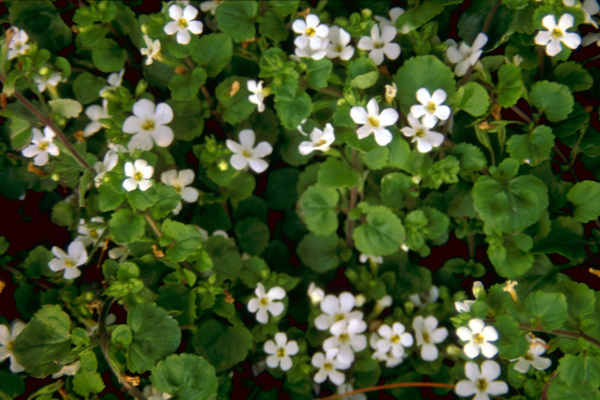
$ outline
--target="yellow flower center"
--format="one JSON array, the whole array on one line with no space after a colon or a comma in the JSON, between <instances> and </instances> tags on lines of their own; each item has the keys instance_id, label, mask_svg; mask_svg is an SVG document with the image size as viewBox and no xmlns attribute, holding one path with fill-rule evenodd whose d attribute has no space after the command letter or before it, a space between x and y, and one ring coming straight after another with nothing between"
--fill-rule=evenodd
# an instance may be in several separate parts
<instances>
[{"instance_id":1,"label":"yellow flower center","mask_svg":"<svg viewBox=\"0 0 600 400\"><path fill-rule=\"evenodd\" d=\"M267 297L262 297L259 302L261 307L265 307L267 306L269 302L269 298Z\"/></svg>"},{"instance_id":2,"label":"yellow flower center","mask_svg":"<svg viewBox=\"0 0 600 400\"><path fill-rule=\"evenodd\" d=\"M341 44L337 44L336 49L337 52L340 53L342 52L344 48L343 47Z\"/></svg>"},{"instance_id":3,"label":"yellow flower center","mask_svg":"<svg viewBox=\"0 0 600 400\"><path fill-rule=\"evenodd\" d=\"M426 133L424 129L422 128L418 128L416 131L415 135L418 137L425 137L426 135Z\"/></svg>"},{"instance_id":4,"label":"yellow flower center","mask_svg":"<svg viewBox=\"0 0 600 400\"><path fill-rule=\"evenodd\" d=\"M430 343L430 336L428 332L424 332L422 333L423 341L426 343Z\"/></svg>"},{"instance_id":5,"label":"yellow flower center","mask_svg":"<svg viewBox=\"0 0 600 400\"><path fill-rule=\"evenodd\" d=\"M478 379L476 385L480 392L485 392L488 386L488 383L486 379Z\"/></svg>"},{"instance_id":6,"label":"yellow flower center","mask_svg":"<svg viewBox=\"0 0 600 400\"><path fill-rule=\"evenodd\" d=\"M552 36L555 38L559 38L563 36L564 34L562 30L558 28L555 28L552 32Z\"/></svg>"},{"instance_id":7,"label":"yellow flower center","mask_svg":"<svg viewBox=\"0 0 600 400\"><path fill-rule=\"evenodd\" d=\"M277 356L280 358L284 357L286 354L286 350L283 348L279 348L277 351Z\"/></svg>"},{"instance_id":8,"label":"yellow flower center","mask_svg":"<svg viewBox=\"0 0 600 400\"><path fill-rule=\"evenodd\" d=\"M336 314L334 318L335 322L337 322L341 321L345 319L345 315L343 314Z\"/></svg>"},{"instance_id":9,"label":"yellow flower center","mask_svg":"<svg viewBox=\"0 0 600 400\"><path fill-rule=\"evenodd\" d=\"M331 370L333 369L333 365L329 362L328 361L323 364L323 369L327 371Z\"/></svg>"},{"instance_id":10,"label":"yellow flower center","mask_svg":"<svg viewBox=\"0 0 600 400\"><path fill-rule=\"evenodd\" d=\"M390 339L391 342L395 344L399 343L400 341L400 336L398 335L393 335Z\"/></svg>"},{"instance_id":11,"label":"yellow flower center","mask_svg":"<svg viewBox=\"0 0 600 400\"><path fill-rule=\"evenodd\" d=\"M187 19L181 18L177 21L179 27L184 28L186 28L188 25Z\"/></svg>"},{"instance_id":12,"label":"yellow flower center","mask_svg":"<svg viewBox=\"0 0 600 400\"><path fill-rule=\"evenodd\" d=\"M42 142L38 144L38 148L41 150L46 150L49 146L49 142L47 141L43 141L45 142Z\"/></svg>"},{"instance_id":13,"label":"yellow flower center","mask_svg":"<svg viewBox=\"0 0 600 400\"><path fill-rule=\"evenodd\" d=\"M139 181L143 180L143 176L142 172L138 171L137 170L134 174L133 178L137 181Z\"/></svg>"},{"instance_id":14,"label":"yellow flower center","mask_svg":"<svg viewBox=\"0 0 600 400\"><path fill-rule=\"evenodd\" d=\"M373 117L369 117L368 119L368 123L372 126L375 127L379 127L379 122L377 118Z\"/></svg>"},{"instance_id":15,"label":"yellow flower center","mask_svg":"<svg viewBox=\"0 0 600 400\"><path fill-rule=\"evenodd\" d=\"M253 155L247 150L242 150L242 155L247 158L249 158Z\"/></svg>"},{"instance_id":16,"label":"yellow flower center","mask_svg":"<svg viewBox=\"0 0 600 400\"><path fill-rule=\"evenodd\" d=\"M97 239L99 235L98 236L98 232L94 229L90 229L89 232L89 236L95 239Z\"/></svg>"},{"instance_id":17,"label":"yellow flower center","mask_svg":"<svg viewBox=\"0 0 600 400\"><path fill-rule=\"evenodd\" d=\"M155 127L155 122L152 120L146 120L142 126L142 129L145 130L153 130Z\"/></svg>"},{"instance_id":18,"label":"yellow flower center","mask_svg":"<svg viewBox=\"0 0 600 400\"><path fill-rule=\"evenodd\" d=\"M305 33L306 35L311 37L315 36L316 32L316 30L312 27L308 27L310 28L306 28Z\"/></svg>"},{"instance_id":19,"label":"yellow flower center","mask_svg":"<svg viewBox=\"0 0 600 400\"><path fill-rule=\"evenodd\" d=\"M473 341L477 344L482 344L484 342L484 338L482 334L480 333L476 333L478 334L473 335Z\"/></svg>"},{"instance_id":20,"label":"yellow flower center","mask_svg":"<svg viewBox=\"0 0 600 400\"><path fill-rule=\"evenodd\" d=\"M12 353L12 349L14 345L14 340L9 342L8 342L7 346L6 344L7 350L11 353Z\"/></svg>"},{"instance_id":21,"label":"yellow flower center","mask_svg":"<svg viewBox=\"0 0 600 400\"><path fill-rule=\"evenodd\" d=\"M73 259L69 258L64 262L64 263L66 267L73 267L75 265L75 261Z\"/></svg>"},{"instance_id":22,"label":"yellow flower center","mask_svg":"<svg viewBox=\"0 0 600 400\"><path fill-rule=\"evenodd\" d=\"M343 343L347 342L350 338L350 336L348 334L344 333L339 336L339 340L342 344Z\"/></svg>"},{"instance_id":23,"label":"yellow flower center","mask_svg":"<svg viewBox=\"0 0 600 400\"><path fill-rule=\"evenodd\" d=\"M316 141L315 146L321 146L326 144L327 142L327 140L322 138L323 139L320 139L317 143Z\"/></svg>"},{"instance_id":24,"label":"yellow flower center","mask_svg":"<svg viewBox=\"0 0 600 400\"><path fill-rule=\"evenodd\" d=\"M384 47L384 43L382 42L374 42L373 44L374 48L379 49Z\"/></svg>"},{"instance_id":25,"label":"yellow flower center","mask_svg":"<svg viewBox=\"0 0 600 400\"><path fill-rule=\"evenodd\" d=\"M435 103L432 101L430 101L426 107L426 110L430 113L435 113L436 109L437 108Z\"/></svg>"},{"instance_id":26,"label":"yellow flower center","mask_svg":"<svg viewBox=\"0 0 600 400\"><path fill-rule=\"evenodd\" d=\"M176 184L172 186L178 191L176 192L181 193L182 189L180 185Z\"/></svg>"},{"instance_id":27,"label":"yellow flower center","mask_svg":"<svg viewBox=\"0 0 600 400\"><path fill-rule=\"evenodd\" d=\"M527 353L524 357L525 360L529 361L533 361L534 359L533 355L532 355L529 353Z\"/></svg>"}]
</instances>

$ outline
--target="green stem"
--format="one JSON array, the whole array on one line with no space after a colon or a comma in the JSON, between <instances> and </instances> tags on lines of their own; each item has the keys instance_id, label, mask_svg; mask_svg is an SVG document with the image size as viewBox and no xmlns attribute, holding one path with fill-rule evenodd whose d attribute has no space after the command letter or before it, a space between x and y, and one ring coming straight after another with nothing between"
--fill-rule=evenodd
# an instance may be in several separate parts
<instances>
[{"instance_id":1,"label":"green stem","mask_svg":"<svg viewBox=\"0 0 600 400\"><path fill-rule=\"evenodd\" d=\"M353 248L353 241L352 237L354 228L354 220L348 219L348 222L346 236L346 243L349 248ZM358 191L357 185L351 188L350 197L350 203L348 213L355 208L356 208ZM352 167L356 170L357 162L357 150L353 148L352 159Z\"/></svg>"},{"instance_id":2,"label":"green stem","mask_svg":"<svg viewBox=\"0 0 600 400\"><path fill-rule=\"evenodd\" d=\"M541 332L555 335L569 337L577 339L578 338L582 338L593 344L598 347L600 347L600 340L594 338L582 332L577 332L558 329L550 330L539 328L535 328L530 326L526 324L519 324L520 328L525 330L537 332Z\"/></svg>"}]
</instances>

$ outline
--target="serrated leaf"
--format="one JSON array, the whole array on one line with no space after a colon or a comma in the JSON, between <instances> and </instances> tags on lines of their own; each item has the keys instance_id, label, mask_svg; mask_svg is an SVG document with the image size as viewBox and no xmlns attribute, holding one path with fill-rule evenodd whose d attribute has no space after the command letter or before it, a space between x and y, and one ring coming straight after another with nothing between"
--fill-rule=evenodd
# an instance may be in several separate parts
<instances>
[{"instance_id":1,"label":"serrated leaf","mask_svg":"<svg viewBox=\"0 0 600 400\"><path fill-rule=\"evenodd\" d=\"M68 119L73 118L77 118L83 109L82 104L72 99L56 99L48 101L48 103L51 107L53 111Z\"/></svg>"},{"instance_id":2,"label":"serrated leaf","mask_svg":"<svg viewBox=\"0 0 600 400\"><path fill-rule=\"evenodd\" d=\"M496 100L498 104L505 108L508 108L516 104L521 96L523 86L523 82L520 68L513 64L504 64L498 72L498 83L497 87L498 93Z\"/></svg>"},{"instance_id":3,"label":"serrated leaf","mask_svg":"<svg viewBox=\"0 0 600 400\"><path fill-rule=\"evenodd\" d=\"M236 236L241 249L251 255L260 255L265 250L269 243L270 233L268 226L263 222L255 218L247 218L238 222L235 227Z\"/></svg>"},{"instance_id":4,"label":"serrated leaf","mask_svg":"<svg viewBox=\"0 0 600 400\"><path fill-rule=\"evenodd\" d=\"M489 236L485 239L489 244L487 251L487 255L494 266L497 273L501 276L506 278L513 279L523 275L533 266L534 258L533 254L528 253L533 243L531 238L524 234L518 234L505 237L501 235L499 237Z\"/></svg>"},{"instance_id":5,"label":"serrated leaf","mask_svg":"<svg viewBox=\"0 0 600 400\"><path fill-rule=\"evenodd\" d=\"M318 179L319 184L325 187L332 188L352 187L360 185L361 180L361 176L349 165L343 161L331 157L321 164L321 169L319 170Z\"/></svg>"},{"instance_id":6,"label":"serrated leaf","mask_svg":"<svg viewBox=\"0 0 600 400\"><path fill-rule=\"evenodd\" d=\"M470 82L465 85L460 87L456 92L452 100L454 106L476 117L480 116L486 113L490 103L488 91L482 86L474 82Z\"/></svg>"},{"instance_id":7,"label":"serrated leaf","mask_svg":"<svg viewBox=\"0 0 600 400\"><path fill-rule=\"evenodd\" d=\"M563 84L569 87L572 92L583 91L590 89L594 85L594 80L588 71L584 69L583 65L579 64L573 60L559 64L554 71L555 80L559 83Z\"/></svg>"},{"instance_id":8,"label":"serrated leaf","mask_svg":"<svg viewBox=\"0 0 600 400\"><path fill-rule=\"evenodd\" d=\"M318 60L314 60L310 58L306 60L307 64L307 68L306 72L307 80L310 86L315 89L322 89L328 85L328 79L332 71L333 67L332 61L327 58L325 58Z\"/></svg>"},{"instance_id":9,"label":"serrated leaf","mask_svg":"<svg viewBox=\"0 0 600 400\"><path fill-rule=\"evenodd\" d=\"M388 208L384 206L372 206L368 211L366 217L366 222L357 227L353 234L353 238L359 251L365 254L380 256L389 255L395 253L404 242L405 230L399 218Z\"/></svg>"},{"instance_id":10,"label":"serrated leaf","mask_svg":"<svg viewBox=\"0 0 600 400\"><path fill-rule=\"evenodd\" d=\"M336 268L340 263L337 250L338 244L338 237L336 233L325 236L317 235L310 233L304 237L298 245L297 252L301 261L311 269L319 274Z\"/></svg>"},{"instance_id":11,"label":"serrated leaf","mask_svg":"<svg viewBox=\"0 0 600 400\"><path fill-rule=\"evenodd\" d=\"M222 113L224 121L231 124L236 124L241 122L248 118L255 108L255 105L249 102L248 98L250 94L247 88L248 78L244 78L236 76L232 76L220 82L216 89L216 95L219 102L219 107L223 110Z\"/></svg>"},{"instance_id":12,"label":"serrated leaf","mask_svg":"<svg viewBox=\"0 0 600 400\"><path fill-rule=\"evenodd\" d=\"M284 127L291 130L295 130L300 123L312 113L313 105L310 96L305 92L301 92L294 98L289 99L285 98L278 99L275 105L277 113Z\"/></svg>"},{"instance_id":13,"label":"serrated leaf","mask_svg":"<svg viewBox=\"0 0 600 400\"><path fill-rule=\"evenodd\" d=\"M529 294L529 295L524 301L524 310L525 314L532 322L534 328L540 324L542 328L547 330L560 329L564 324L567 318L567 304L565 296L560 293L546 293L539 290Z\"/></svg>"},{"instance_id":14,"label":"serrated leaf","mask_svg":"<svg viewBox=\"0 0 600 400\"><path fill-rule=\"evenodd\" d=\"M254 24L257 15L258 7L258 2L254 1L242 1L240 2L224 2L216 9L216 20L219 26L219 29L232 38L237 42L241 42L250 39L255 36L256 32Z\"/></svg>"},{"instance_id":15,"label":"serrated leaf","mask_svg":"<svg viewBox=\"0 0 600 400\"><path fill-rule=\"evenodd\" d=\"M168 85L169 90L171 91L172 99L183 101L191 99L196 97L200 90L200 86L205 83L207 76L206 71L202 68L195 68L192 72L184 75L178 74L174 74Z\"/></svg>"},{"instance_id":16,"label":"serrated leaf","mask_svg":"<svg viewBox=\"0 0 600 400\"><path fill-rule=\"evenodd\" d=\"M153 367L150 380L155 389L161 392L168 393L181 400L211 400L215 398L218 385L215 370L204 358L194 355L184 353L170 356Z\"/></svg>"},{"instance_id":17,"label":"serrated leaf","mask_svg":"<svg viewBox=\"0 0 600 400\"><path fill-rule=\"evenodd\" d=\"M88 371L80 369L76 374L73 380L73 388L76 392L82 396L87 397L93 393L100 393L105 389L105 385L101 376L98 372L92 371Z\"/></svg>"},{"instance_id":18,"label":"serrated leaf","mask_svg":"<svg viewBox=\"0 0 600 400\"><path fill-rule=\"evenodd\" d=\"M214 235L205 242L205 250L209 255L213 262L213 267L224 279L235 279L242 268L242 260L236 247L235 244L221 236L216 236Z\"/></svg>"},{"instance_id":19,"label":"serrated leaf","mask_svg":"<svg viewBox=\"0 0 600 400\"><path fill-rule=\"evenodd\" d=\"M537 166L549 158L552 149L554 145L554 136L550 127L541 125L537 127L528 134L512 136L507 142L507 150L511 157L523 163L524 162L533 166Z\"/></svg>"},{"instance_id":20,"label":"serrated leaf","mask_svg":"<svg viewBox=\"0 0 600 400\"><path fill-rule=\"evenodd\" d=\"M198 230L194 226L185 224L167 219L164 222L162 226L164 235L173 240L173 245L168 248L166 255L170 260L177 262L183 261L190 255L200 247L203 241L202 236Z\"/></svg>"},{"instance_id":21,"label":"serrated leaf","mask_svg":"<svg viewBox=\"0 0 600 400\"><path fill-rule=\"evenodd\" d=\"M253 337L250 331L246 328L242 326L227 326L215 320L209 320L198 327L198 331L194 335L192 342L194 348L194 352L203 357L213 365L217 371L223 371L243 361L253 346Z\"/></svg>"},{"instance_id":22,"label":"serrated leaf","mask_svg":"<svg viewBox=\"0 0 600 400\"><path fill-rule=\"evenodd\" d=\"M600 203L598 200L600 197L600 183L588 180L586 181L578 182L571 188L567 194L567 199L575 205L574 216L575 219L581 222L586 223L600 217Z\"/></svg>"},{"instance_id":23,"label":"serrated leaf","mask_svg":"<svg viewBox=\"0 0 600 400\"><path fill-rule=\"evenodd\" d=\"M318 235L328 235L336 231L338 227L338 223L336 206L339 200L339 196L337 190L316 186L309 186L299 201L300 209L300 216L307 226L310 231Z\"/></svg>"},{"instance_id":24,"label":"serrated leaf","mask_svg":"<svg viewBox=\"0 0 600 400\"><path fill-rule=\"evenodd\" d=\"M541 81L534 84L530 93L530 101L539 111L545 114L549 121L556 122L566 119L573 109L574 103L573 95L567 86L558 83L546 81Z\"/></svg>"},{"instance_id":25,"label":"serrated leaf","mask_svg":"<svg viewBox=\"0 0 600 400\"><path fill-rule=\"evenodd\" d=\"M589 385L593 387L598 387L600 384L600 357L589 352L583 352L578 355L566 354L559 360L557 371L559 373L558 378L570 386Z\"/></svg>"},{"instance_id":26,"label":"serrated leaf","mask_svg":"<svg viewBox=\"0 0 600 400\"><path fill-rule=\"evenodd\" d=\"M114 213L109 221L110 233L113 237L114 241L118 243L129 243L134 241L143 235L145 226L144 219L141 215L135 213L128 209L120 209Z\"/></svg>"},{"instance_id":27,"label":"serrated leaf","mask_svg":"<svg viewBox=\"0 0 600 400\"><path fill-rule=\"evenodd\" d=\"M217 76L230 61L233 54L233 44L231 38L223 34L215 33L216 34L202 35L200 38L196 47L195 51L192 52L191 57L199 66L204 68L209 76L212 77Z\"/></svg>"}]
</instances>

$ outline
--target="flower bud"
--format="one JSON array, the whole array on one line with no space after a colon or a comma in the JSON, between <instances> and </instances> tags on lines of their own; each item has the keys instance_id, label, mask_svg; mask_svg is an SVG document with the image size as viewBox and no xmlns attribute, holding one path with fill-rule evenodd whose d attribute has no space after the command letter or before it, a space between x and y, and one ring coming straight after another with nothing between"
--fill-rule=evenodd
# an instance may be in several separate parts
<instances>
[{"instance_id":1,"label":"flower bud","mask_svg":"<svg viewBox=\"0 0 600 400\"><path fill-rule=\"evenodd\" d=\"M355 296L355 306L358 307L362 307L366 301L366 297L362 294L357 294L359 295Z\"/></svg>"},{"instance_id":2,"label":"flower bud","mask_svg":"<svg viewBox=\"0 0 600 400\"><path fill-rule=\"evenodd\" d=\"M46 76L50 74L51 72L51 71L48 67L44 66L39 71L40 75L42 76Z\"/></svg>"},{"instance_id":3,"label":"flower bud","mask_svg":"<svg viewBox=\"0 0 600 400\"><path fill-rule=\"evenodd\" d=\"M363 20L368 20L372 18L373 14L372 10L366 8L361 11L361 15Z\"/></svg>"}]
</instances>

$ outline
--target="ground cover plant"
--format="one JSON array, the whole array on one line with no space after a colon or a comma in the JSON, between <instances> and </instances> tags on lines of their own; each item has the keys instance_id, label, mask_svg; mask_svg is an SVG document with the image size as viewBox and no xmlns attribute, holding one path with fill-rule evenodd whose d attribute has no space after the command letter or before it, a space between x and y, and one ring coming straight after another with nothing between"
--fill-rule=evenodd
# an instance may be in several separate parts
<instances>
[{"instance_id":1,"label":"ground cover plant","mask_svg":"<svg viewBox=\"0 0 600 400\"><path fill-rule=\"evenodd\" d=\"M41 211L48 210L54 227L30 229L34 244L22 249L16 234L28 219L6 211L0 246L0 399L220 399L407 398L600 399L600 272L598 253L600 237L600 173L598 7L597 0L352 1L165 1L4 1L0 64L1 98L0 191L8 208L35 199Z\"/></svg>"}]
</instances>

